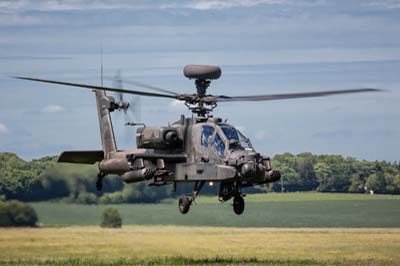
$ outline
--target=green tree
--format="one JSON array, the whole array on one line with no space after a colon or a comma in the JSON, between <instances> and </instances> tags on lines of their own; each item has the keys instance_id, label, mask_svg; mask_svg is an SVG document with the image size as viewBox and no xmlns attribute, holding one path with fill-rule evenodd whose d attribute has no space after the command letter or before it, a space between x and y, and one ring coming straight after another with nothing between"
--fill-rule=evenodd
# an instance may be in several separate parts
<instances>
[{"instance_id":1,"label":"green tree","mask_svg":"<svg viewBox=\"0 0 400 266\"><path fill-rule=\"evenodd\" d=\"M386 192L396 194L400 193L400 174L394 175L389 173L385 173L384 176L386 186L385 189Z\"/></svg>"},{"instance_id":2,"label":"green tree","mask_svg":"<svg viewBox=\"0 0 400 266\"><path fill-rule=\"evenodd\" d=\"M101 222L100 226L102 227L115 228L120 228L122 225L122 219L117 209L116 208L108 207L103 212L101 216Z\"/></svg>"},{"instance_id":3,"label":"green tree","mask_svg":"<svg viewBox=\"0 0 400 266\"><path fill-rule=\"evenodd\" d=\"M353 174L350 180L351 183L349 187L348 192L355 193L360 193L365 192L365 180L362 179L359 174L355 173L357 174Z\"/></svg>"},{"instance_id":4,"label":"green tree","mask_svg":"<svg viewBox=\"0 0 400 266\"><path fill-rule=\"evenodd\" d=\"M377 193L383 193L385 190L385 181L384 176L380 174L374 173L369 176L366 182L367 191L372 190Z\"/></svg>"},{"instance_id":5,"label":"green tree","mask_svg":"<svg viewBox=\"0 0 400 266\"><path fill-rule=\"evenodd\" d=\"M317 182L318 180L319 185L317 188L318 191L332 191L335 186L335 181L336 181L334 176L332 170L327 163L323 162L319 162L314 166Z\"/></svg>"},{"instance_id":6,"label":"green tree","mask_svg":"<svg viewBox=\"0 0 400 266\"><path fill-rule=\"evenodd\" d=\"M274 156L271 161L272 165L274 169L278 169L281 173L281 178L284 189L284 191L300 191L303 186L303 180L301 179L299 174L295 168L296 166L296 158L293 154L287 153L279 154ZM273 183L273 187L276 191L280 191L280 184L278 189L277 183Z\"/></svg>"},{"instance_id":7,"label":"green tree","mask_svg":"<svg viewBox=\"0 0 400 266\"><path fill-rule=\"evenodd\" d=\"M281 173L281 180L272 184L272 189L277 192L281 192L282 189L281 186L283 187L283 192L296 191L297 189L300 185L299 184L301 181L297 172L292 168L284 164L282 165L277 165L276 168L277 170L278 168Z\"/></svg>"},{"instance_id":8,"label":"green tree","mask_svg":"<svg viewBox=\"0 0 400 266\"><path fill-rule=\"evenodd\" d=\"M314 165L316 162L316 156L310 153L301 153L296 156L294 168L298 173L299 174L299 178L302 180L301 185L301 190L305 190L305 191L314 189L317 187L316 176L314 170Z\"/></svg>"},{"instance_id":9,"label":"green tree","mask_svg":"<svg viewBox=\"0 0 400 266\"><path fill-rule=\"evenodd\" d=\"M351 184L350 179L355 172L354 163L356 160L352 158L346 158L346 159L339 155L321 155L317 157L317 163L322 163L326 164L330 172L329 176L329 180L324 180L324 184L318 186L321 187L321 191L334 191L347 192Z\"/></svg>"}]
</instances>

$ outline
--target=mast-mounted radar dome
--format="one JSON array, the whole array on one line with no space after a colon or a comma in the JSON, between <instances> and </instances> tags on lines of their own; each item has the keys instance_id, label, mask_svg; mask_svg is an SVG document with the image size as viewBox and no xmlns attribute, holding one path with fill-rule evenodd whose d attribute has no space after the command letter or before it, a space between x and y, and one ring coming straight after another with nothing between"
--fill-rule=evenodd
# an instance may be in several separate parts
<instances>
[{"instance_id":1,"label":"mast-mounted radar dome","mask_svg":"<svg viewBox=\"0 0 400 266\"><path fill-rule=\"evenodd\" d=\"M186 67L185 65L183 72L185 76L186 77L190 79L200 79L209 80L218 79L221 75L221 68L217 66L205 65L187 65Z\"/></svg>"}]
</instances>

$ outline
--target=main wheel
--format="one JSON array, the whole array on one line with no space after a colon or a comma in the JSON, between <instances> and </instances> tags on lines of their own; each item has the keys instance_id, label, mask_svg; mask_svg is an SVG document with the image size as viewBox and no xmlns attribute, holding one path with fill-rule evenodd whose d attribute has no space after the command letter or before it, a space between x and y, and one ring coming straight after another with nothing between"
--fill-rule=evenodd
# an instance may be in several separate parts
<instances>
[{"instance_id":1,"label":"main wheel","mask_svg":"<svg viewBox=\"0 0 400 266\"><path fill-rule=\"evenodd\" d=\"M235 196L233 202L233 209L235 214L240 215L243 213L245 207L245 203L243 197L239 195L237 196Z\"/></svg>"},{"instance_id":2,"label":"main wheel","mask_svg":"<svg viewBox=\"0 0 400 266\"><path fill-rule=\"evenodd\" d=\"M188 212L190 208L191 203L190 199L186 196L183 196L179 198L179 211L183 214L189 213Z\"/></svg>"}]
</instances>

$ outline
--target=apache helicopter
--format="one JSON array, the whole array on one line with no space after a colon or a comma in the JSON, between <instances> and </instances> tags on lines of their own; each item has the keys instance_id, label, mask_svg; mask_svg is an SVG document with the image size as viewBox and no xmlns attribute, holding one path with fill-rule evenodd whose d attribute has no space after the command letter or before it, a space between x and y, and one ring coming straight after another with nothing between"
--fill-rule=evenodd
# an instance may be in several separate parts
<instances>
[{"instance_id":1,"label":"apache helicopter","mask_svg":"<svg viewBox=\"0 0 400 266\"><path fill-rule=\"evenodd\" d=\"M222 203L233 198L233 211L239 215L243 213L245 205L241 188L274 182L280 180L281 172L272 169L269 157L256 152L249 139L242 134L238 128L223 122L221 118L212 117L211 113L217 106L221 102L254 101L263 101L326 96L340 94L380 91L378 89L368 88L296 93L246 96L229 96L223 95L217 96L205 94L212 80L218 79L221 75L221 68L217 66L201 65L189 65L184 68L183 73L187 78L194 79L197 92L193 94L183 94L135 82L135 85L158 91L157 93L119 88L82 84L25 77L14 77L19 79L92 89L95 92L102 144L102 150L92 151L64 151L59 157L58 162L86 164L93 164L98 162L99 171L96 184L98 190L102 190L103 178L109 174L120 175L126 183L146 181L151 186L157 186L173 184L175 189L178 182L194 182L194 188L191 194L179 197L179 211L185 215L206 182L219 182L219 199ZM187 118L182 114L179 120L167 126L157 127L149 126L139 123L127 123L134 126L142 125L137 130L136 137L137 149L125 150L117 150L110 113L116 110L121 110L125 111L130 107L129 103L122 100L116 101L114 97L106 96L106 91L152 97L158 97L182 101L192 112L194 116Z\"/></svg>"}]
</instances>

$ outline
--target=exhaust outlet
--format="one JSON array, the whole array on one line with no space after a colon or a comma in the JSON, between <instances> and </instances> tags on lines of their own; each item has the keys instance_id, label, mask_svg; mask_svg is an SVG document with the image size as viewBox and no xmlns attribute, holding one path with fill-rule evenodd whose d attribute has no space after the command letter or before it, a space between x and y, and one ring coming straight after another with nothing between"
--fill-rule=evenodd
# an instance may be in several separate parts
<instances>
[{"instance_id":1,"label":"exhaust outlet","mask_svg":"<svg viewBox=\"0 0 400 266\"><path fill-rule=\"evenodd\" d=\"M277 170L271 170L267 172L266 171L266 175L264 179L264 183L268 183L275 182L279 180L280 180L281 176L281 173Z\"/></svg>"},{"instance_id":2,"label":"exhaust outlet","mask_svg":"<svg viewBox=\"0 0 400 266\"><path fill-rule=\"evenodd\" d=\"M124 182L129 183L138 182L146 180L152 178L154 173L155 172L148 168L144 168L142 169L131 171L129 171L122 175Z\"/></svg>"}]
</instances>

